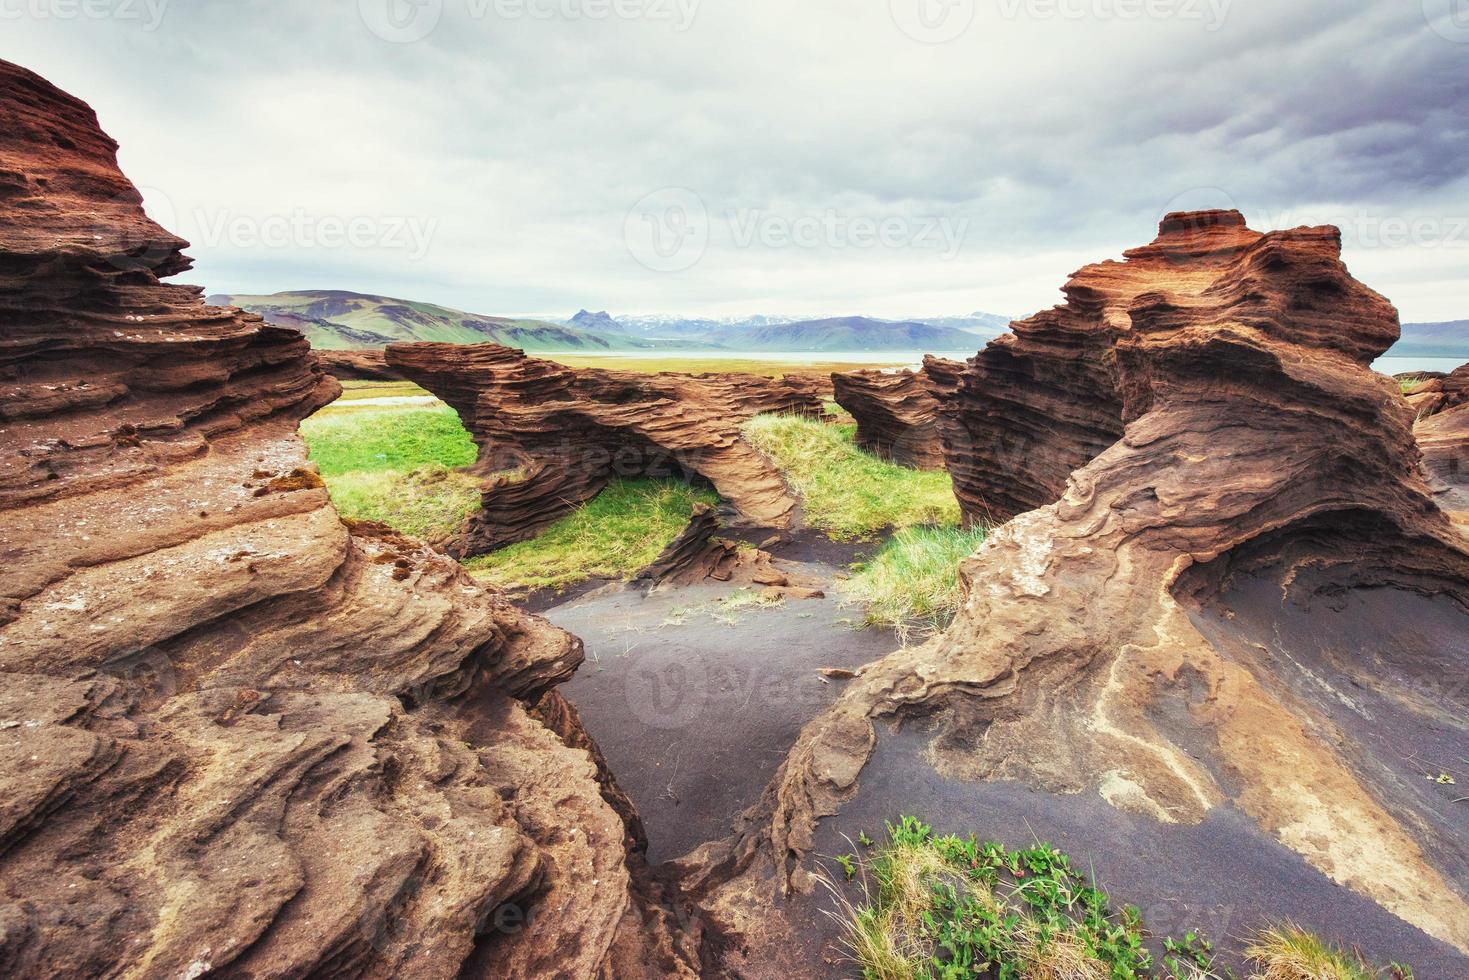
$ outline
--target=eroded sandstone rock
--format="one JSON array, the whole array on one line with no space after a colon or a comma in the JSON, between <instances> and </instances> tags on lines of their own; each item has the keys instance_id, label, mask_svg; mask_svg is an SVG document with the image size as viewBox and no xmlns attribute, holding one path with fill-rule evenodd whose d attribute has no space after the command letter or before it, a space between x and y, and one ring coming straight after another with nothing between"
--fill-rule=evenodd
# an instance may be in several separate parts
<instances>
[{"instance_id":1,"label":"eroded sandstone rock","mask_svg":"<svg viewBox=\"0 0 1469 980\"><path fill-rule=\"evenodd\" d=\"M353 350L317 350L316 354L318 361L326 372L339 380L372 381L398 381L404 378L387 364L384 350L379 347Z\"/></svg>"},{"instance_id":2,"label":"eroded sandstone rock","mask_svg":"<svg viewBox=\"0 0 1469 980\"><path fill-rule=\"evenodd\" d=\"M790 941L761 909L813 890L809 861L820 819L862 802L867 762L886 731L878 719L922 716L929 745L912 769L882 774L884 787L1020 783L1055 800L1098 800L1127 817L1136 834L1164 826L1175 843L1219 833L1221 814L1239 814L1263 843L1292 850L1312 869L1447 945L1469 951L1469 814L1437 791L1435 775L1469 753L1463 674L1469 663L1469 543L1436 505L1417 463L1412 413L1394 383L1369 367L1398 337L1397 311L1343 267L1337 228L1254 233L1235 212L1168 216L1154 244L1078 272L1067 286L1068 304L1029 319L969 363L958 398L975 457L955 469L977 510L1027 511L997 530L962 569L967 601L948 634L867 667L831 709L807 726L761 805L742 817L735 836L686 860L687 882L726 929L745 933L750 964ZM1161 849L1148 852L1153 901L1191 892L1200 869ZM910 794L899 792L877 811L891 818Z\"/></svg>"},{"instance_id":3,"label":"eroded sandstone rock","mask_svg":"<svg viewBox=\"0 0 1469 980\"><path fill-rule=\"evenodd\" d=\"M574 369L493 344L467 345L420 343L388 346L388 364L454 406L480 448L479 468L488 476L482 506L451 550L458 555L481 554L536 535L561 516L595 496L616 476L692 477L708 481L745 521L758 526L788 528L796 504L775 466L741 438L740 424L759 413L821 414L822 402L811 381L798 378L777 380L745 374L708 375L650 374L594 369Z\"/></svg>"},{"instance_id":4,"label":"eroded sandstone rock","mask_svg":"<svg viewBox=\"0 0 1469 980\"><path fill-rule=\"evenodd\" d=\"M386 529L340 521L296 434L297 421L338 394L299 335L236 310L204 306L199 289L159 282L190 267L179 240L149 221L89 108L28 71L0 61L0 676L0 974L8 976L638 976L689 974L688 952L636 875L638 856L609 780L570 722L555 731L530 711L582 661L580 642L478 587L454 562Z\"/></svg>"},{"instance_id":5,"label":"eroded sandstone rock","mask_svg":"<svg viewBox=\"0 0 1469 980\"><path fill-rule=\"evenodd\" d=\"M878 456L912 468L935 470L945 468L944 448L940 435L939 404L925 368L917 372L906 370L896 372L864 371L832 374L836 402L856 419L857 425L856 441L859 447Z\"/></svg>"}]
</instances>

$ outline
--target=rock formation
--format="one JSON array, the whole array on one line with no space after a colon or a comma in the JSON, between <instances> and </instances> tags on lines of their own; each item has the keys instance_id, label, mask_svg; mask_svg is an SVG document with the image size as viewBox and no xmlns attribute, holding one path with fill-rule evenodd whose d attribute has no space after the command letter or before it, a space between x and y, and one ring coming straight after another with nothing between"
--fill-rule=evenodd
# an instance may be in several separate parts
<instances>
[{"instance_id":1,"label":"rock formation","mask_svg":"<svg viewBox=\"0 0 1469 980\"><path fill-rule=\"evenodd\" d=\"M326 372L339 380L372 381L401 381L403 376L388 366L383 348L370 348L354 350L316 350L317 359Z\"/></svg>"},{"instance_id":2,"label":"rock formation","mask_svg":"<svg viewBox=\"0 0 1469 980\"><path fill-rule=\"evenodd\" d=\"M835 401L857 421L856 443L864 450L906 466L921 469L943 469L946 464L939 420L940 406L926 367L918 372L906 370L896 372L864 371L832 374ZM961 367L953 362L943 362L956 368Z\"/></svg>"},{"instance_id":3,"label":"rock formation","mask_svg":"<svg viewBox=\"0 0 1469 980\"><path fill-rule=\"evenodd\" d=\"M689 376L570 368L501 346L422 343L388 346L388 364L454 406L481 450L477 466L487 477L482 506L451 550L458 555L481 554L536 535L555 520L596 495L616 476L692 477L708 481L746 522L761 527L788 528L796 504L776 468L740 436L740 424L758 413L779 412L819 415L823 406L810 383L796 379L777 380L742 374Z\"/></svg>"},{"instance_id":4,"label":"rock formation","mask_svg":"<svg viewBox=\"0 0 1469 980\"><path fill-rule=\"evenodd\" d=\"M545 722L547 692L580 664L580 642L479 588L453 562L377 525L343 525L296 437L297 421L337 395L299 335L236 310L204 306L199 289L159 282L190 267L179 240L149 221L89 108L28 71L0 61L0 701L0 975L37 977L362 976L384 977L689 975L688 961L653 892L638 879L637 828L569 715Z\"/></svg>"},{"instance_id":5,"label":"rock formation","mask_svg":"<svg viewBox=\"0 0 1469 980\"><path fill-rule=\"evenodd\" d=\"M1426 418L1469 403L1469 363L1448 374L1434 373L1426 375L1399 376L1399 380L1404 386L1404 395L1420 418Z\"/></svg>"},{"instance_id":6,"label":"rock formation","mask_svg":"<svg viewBox=\"0 0 1469 980\"><path fill-rule=\"evenodd\" d=\"M1111 813L1149 866L1138 900L1173 906L1169 896L1207 894L1216 875L1204 862L1222 852L1225 883L1259 851L1273 874L1300 860L1297 887L1350 910L1355 919L1318 924L1334 930L1401 928L1419 944L1407 953L1454 965L1424 972L1463 975L1469 943L1469 810L1451 804L1438 775L1469 755L1463 676L1469 664L1469 542L1434 503L1418 467L1411 412L1394 383L1369 367L1399 336L1396 310L1345 270L1335 227L1254 233L1236 212L1167 216L1154 244L1079 271L1066 286L1067 304L1022 322L965 369L959 415L976 451L962 469L973 507L1027 512L997 530L962 569L967 600L948 634L867 667L832 708L807 726L761 805L742 818L735 836L684 861L687 885L725 926L747 937L734 962L758 962L791 946L764 910L814 892L809 863L822 817L839 823L843 808L894 816L917 794L943 790L957 812L986 812L983 832L1031 840L1028 825L992 803L1013 782L1032 788L1024 802L1081 829ZM1235 932L1256 926L1241 913L1273 886L1269 873L1228 894ZM924 717L921 751L877 721ZM1311 917L1315 901L1287 888L1283 915ZM901 762L864 774L874 751ZM1106 851L1090 855L1101 864L1128 859Z\"/></svg>"}]
</instances>

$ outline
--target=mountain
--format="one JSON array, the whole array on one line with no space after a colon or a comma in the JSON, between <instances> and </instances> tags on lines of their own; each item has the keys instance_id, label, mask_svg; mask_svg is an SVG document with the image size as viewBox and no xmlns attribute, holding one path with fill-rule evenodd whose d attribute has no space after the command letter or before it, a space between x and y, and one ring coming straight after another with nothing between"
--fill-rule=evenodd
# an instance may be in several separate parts
<instances>
[{"instance_id":1,"label":"mountain","mask_svg":"<svg viewBox=\"0 0 1469 980\"><path fill-rule=\"evenodd\" d=\"M531 352L598 351L650 348L657 344L624 335L598 333L541 320L496 317L473 314L433 304L338 290L309 290L278 293L266 296L218 295L208 297L209 304L237 306L263 316L270 323L297 328L319 349L347 349L382 346L399 341L433 341L459 343L495 342Z\"/></svg>"},{"instance_id":2,"label":"mountain","mask_svg":"<svg viewBox=\"0 0 1469 980\"><path fill-rule=\"evenodd\" d=\"M1433 357L1458 358L1469 361L1469 319L1434 323L1415 323L1402 325L1402 336L1399 342L1389 350L1387 356L1398 357Z\"/></svg>"},{"instance_id":3,"label":"mountain","mask_svg":"<svg viewBox=\"0 0 1469 980\"><path fill-rule=\"evenodd\" d=\"M757 327L745 330L738 337L738 349L756 351L907 351L944 352L973 351L979 346L976 336L969 331L917 322L895 322L854 316L820 319Z\"/></svg>"},{"instance_id":4,"label":"mountain","mask_svg":"<svg viewBox=\"0 0 1469 980\"><path fill-rule=\"evenodd\" d=\"M606 334L628 334L628 328L613 318L605 311L593 313L583 309L566 322L570 326L593 333Z\"/></svg>"},{"instance_id":5,"label":"mountain","mask_svg":"<svg viewBox=\"0 0 1469 980\"><path fill-rule=\"evenodd\" d=\"M877 350L967 350L977 347L976 338L989 339L1006 332L1011 318L977 311L971 315L895 320L865 317L809 317L768 315L716 318L692 318L673 315L620 314L606 319L633 336L641 336L672 348L700 346L739 351L779 350L810 351ZM601 324L603 315L583 312L565 322L574 327ZM782 347L787 341L797 346ZM925 332L917 327L934 328Z\"/></svg>"}]
</instances>

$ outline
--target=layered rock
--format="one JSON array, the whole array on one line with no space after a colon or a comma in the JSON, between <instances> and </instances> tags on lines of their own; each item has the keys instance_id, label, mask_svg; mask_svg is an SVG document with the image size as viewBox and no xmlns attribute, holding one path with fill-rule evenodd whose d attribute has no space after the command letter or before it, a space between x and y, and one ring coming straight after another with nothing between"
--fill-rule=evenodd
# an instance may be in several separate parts
<instances>
[{"instance_id":1,"label":"layered rock","mask_svg":"<svg viewBox=\"0 0 1469 980\"><path fill-rule=\"evenodd\" d=\"M205 307L199 289L159 282L190 267L179 240L149 221L89 107L21 68L0 61L0 718L0 973L9 976L456 976L611 975L632 962L634 976L688 973L673 936L635 878L637 838L593 754L530 712L582 660L580 642L477 587L453 562L380 526L343 525L296 436L297 421L337 395L299 335L233 309Z\"/></svg>"},{"instance_id":2,"label":"layered rock","mask_svg":"<svg viewBox=\"0 0 1469 980\"><path fill-rule=\"evenodd\" d=\"M370 381L402 381L402 376L387 365L384 349L379 348L369 348L354 350L318 350L316 354L318 361L326 372L339 380Z\"/></svg>"},{"instance_id":3,"label":"layered rock","mask_svg":"<svg viewBox=\"0 0 1469 980\"><path fill-rule=\"evenodd\" d=\"M1076 273L1064 306L1025 321L966 368L963 421L979 456L965 467L972 502L1015 509L1059 496L996 530L961 570L967 599L948 634L865 668L833 708L807 726L761 805L742 819L736 836L685 861L688 883L727 928L744 932L752 961L790 946L762 908L814 890L808 863L820 820L883 793L861 812L892 815L935 786L973 786L972 800L990 799L1016 781L1045 796L1049 813L1113 811L1148 853L1148 902L1197 891L1210 872L1178 852L1211 856L1222 832L1303 861L1295 886L1334 896L1333 881L1375 904L1377 920L1351 905L1358 922L1405 922L1460 951L1469 950L1469 814L1438 791L1469 745L1462 684L1469 630L1469 542L1436 505L1418 467L1411 409L1371 364L1399 335L1396 310L1345 270L1335 227L1256 234L1237 214L1169 215L1154 244ZM914 753L877 720L924 716L927 747ZM882 739L905 761L867 785L863 769ZM983 832L1031 838L991 808ZM1270 879L1256 879L1222 901L1247 908ZM1064 480L1052 475L1063 460L1029 458L1044 451L1084 463ZM1451 956L1416 932L1423 956ZM950 806L986 807L962 796ZM997 447L1024 447L1021 459Z\"/></svg>"},{"instance_id":4,"label":"layered rock","mask_svg":"<svg viewBox=\"0 0 1469 980\"><path fill-rule=\"evenodd\" d=\"M536 535L557 519L598 494L615 477L695 478L711 484L744 522L760 527L788 528L796 503L776 468L741 437L740 424L759 413L821 414L821 399L808 381L738 374L712 375L649 374L567 367L500 346L421 343L388 346L388 364L454 406L481 450L477 466L487 477L482 506L451 550L458 555L481 554Z\"/></svg>"},{"instance_id":5,"label":"layered rock","mask_svg":"<svg viewBox=\"0 0 1469 980\"><path fill-rule=\"evenodd\" d=\"M865 450L908 467L931 470L942 469L946 466L939 420L940 405L926 367L918 372L904 370L896 372L862 371L832 374L836 402L854 417L857 424L856 443Z\"/></svg>"},{"instance_id":6,"label":"layered rock","mask_svg":"<svg viewBox=\"0 0 1469 980\"><path fill-rule=\"evenodd\" d=\"M1421 419L1469 404L1469 363L1448 374L1413 375L1399 376L1399 381L1403 384L1405 397Z\"/></svg>"}]
</instances>

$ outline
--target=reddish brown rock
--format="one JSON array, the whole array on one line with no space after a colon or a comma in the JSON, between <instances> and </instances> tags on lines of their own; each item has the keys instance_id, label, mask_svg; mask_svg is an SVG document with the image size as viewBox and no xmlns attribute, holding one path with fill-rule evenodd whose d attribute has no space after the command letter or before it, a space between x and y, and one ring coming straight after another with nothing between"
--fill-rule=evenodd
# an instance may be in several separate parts
<instances>
[{"instance_id":1,"label":"reddish brown rock","mask_svg":"<svg viewBox=\"0 0 1469 980\"><path fill-rule=\"evenodd\" d=\"M1404 396L1421 419L1469 404L1469 363L1448 374L1433 373L1428 375L1402 375L1397 378L1404 386Z\"/></svg>"},{"instance_id":2,"label":"reddish brown rock","mask_svg":"<svg viewBox=\"0 0 1469 980\"><path fill-rule=\"evenodd\" d=\"M388 346L388 364L454 406L480 448L479 468L488 478L481 507L452 549L456 555L481 554L531 537L580 504L596 496L615 477L647 476L706 480L751 525L788 528L796 504L776 468L741 437L740 424L759 413L780 412L819 415L823 405L808 382L740 374L690 376L570 368L494 344L466 345L424 343Z\"/></svg>"},{"instance_id":3,"label":"reddish brown rock","mask_svg":"<svg viewBox=\"0 0 1469 980\"><path fill-rule=\"evenodd\" d=\"M861 371L832 374L836 402L857 421L856 443L864 450L906 466L930 470L942 469L946 466L939 428L939 404L925 368L919 371Z\"/></svg>"},{"instance_id":4,"label":"reddish brown rock","mask_svg":"<svg viewBox=\"0 0 1469 980\"><path fill-rule=\"evenodd\" d=\"M1417 940L1409 957L1435 957L1444 976L1462 974L1469 943L1469 818L1433 788L1469 747L1461 683L1469 625L1469 541L1436 505L1419 469L1411 412L1394 383L1369 367L1399 334L1396 310L1346 271L1335 227L1256 234L1235 214L1169 215L1152 245L1080 271L1067 286L1068 305L1031 318L968 365L962 419L982 458L966 467L972 501L1013 510L1058 497L999 528L961 570L967 599L948 634L865 667L830 710L807 726L761 805L741 818L736 836L686 860L687 882L723 929L744 934L736 968L791 954L793 935L768 907L816 893L810 862L820 820L855 806L870 820L903 811L914 794L947 792L950 806L986 814L981 832L1031 840L1024 821L992 805L1015 782L1044 797L1048 820L1067 812L1081 829L1108 807L1148 864L1134 899L1169 907L1170 897L1225 886L1219 901L1242 921L1289 850L1305 869L1274 914L1294 918L1347 889L1370 902L1350 906L1353 924L1322 923L1338 935L1363 923ZM917 716L925 726L901 740L878 720ZM901 761L868 783L863 774L875 749ZM1228 889L1234 867L1272 868L1247 888ZM1062 459L1030 461L1045 451L1080 464L1066 479L1051 475ZM1026 459L1000 454L1013 437Z\"/></svg>"},{"instance_id":5,"label":"reddish brown rock","mask_svg":"<svg viewBox=\"0 0 1469 980\"><path fill-rule=\"evenodd\" d=\"M404 378L387 364L384 351L381 347L355 350L317 350L316 355L319 362L328 374L340 380L369 381L400 381Z\"/></svg>"},{"instance_id":6,"label":"reddish brown rock","mask_svg":"<svg viewBox=\"0 0 1469 980\"><path fill-rule=\"evenodd\" d=\"M0 675L0 974L7 976L529 976L690 975L685 952L638 876L639 860L605 774L573 728L550 728L528 710L581 663L581 643L477 587L454 562L379 526L342 524L306 457L296 423L338 393L298 335L236 310L203 306L198 289L159 282L190 267L180 241L147 220L90 108L25 70L0 61Z\"/></svg>"}]
</instances>

